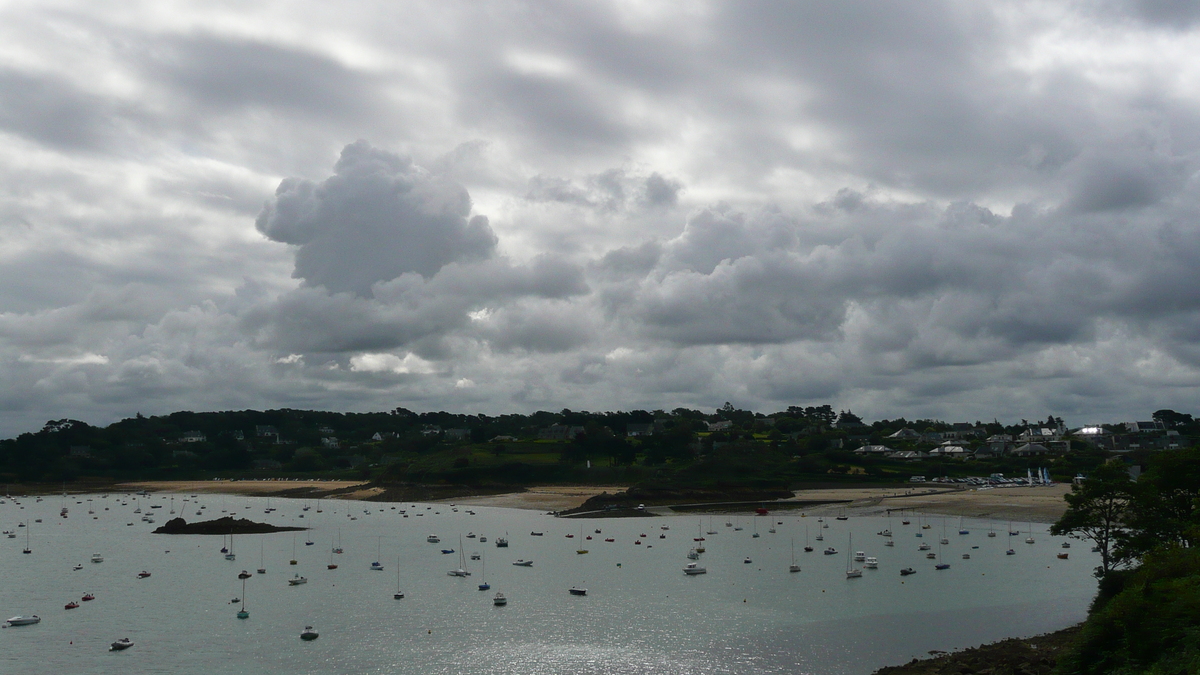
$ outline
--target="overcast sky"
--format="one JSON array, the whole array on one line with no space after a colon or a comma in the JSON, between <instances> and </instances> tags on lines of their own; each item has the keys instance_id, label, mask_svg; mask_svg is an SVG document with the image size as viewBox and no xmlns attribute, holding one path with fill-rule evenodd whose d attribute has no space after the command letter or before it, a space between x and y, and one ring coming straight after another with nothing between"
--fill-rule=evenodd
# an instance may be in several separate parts
<instances>
[{"instance_id":1,"label":"overcast sky","mask_svg":"<svg viewBox=\"0 0 1200 675\"><path fill-rule=\"evenodd\" d=\"M762 411L827 403L867 418L935 416L949 421L1062 417L1072 424L1140 418L1163 406L1198 413L1200 369L1200 3L1181 0L926 2L309 2L35 1L0 3L0 435L10 436L66 416L101 425L137 413L265 408L486 412L737 406Z\"/></svg>"}]
</instances>

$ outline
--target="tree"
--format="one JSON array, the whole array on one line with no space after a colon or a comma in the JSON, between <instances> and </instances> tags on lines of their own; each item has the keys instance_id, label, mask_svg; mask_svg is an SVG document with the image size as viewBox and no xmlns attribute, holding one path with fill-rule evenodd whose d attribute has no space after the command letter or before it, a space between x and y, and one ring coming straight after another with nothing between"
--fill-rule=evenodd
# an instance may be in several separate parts
<instances>
[{"instance_id":1,"label":"tree","mask_svg":"<svg viewBox=\"0 0 1200 675\"><path fill-rule=\"evenodd\" d=\"M1149 470L1140 477L1133 494L1127 519L1130 534L1121 545L1130 556L1141 556L1163 544L1173 544L1191 548L1200 543L1197 538L1200 521L1200 448L1162 451L1154 455Z\"/></svg>"},{"instance_id":2,"label":"tree","mask_svg":"<svg viewBox=\"0 0 1200 675\"><path fill-rule=\"evenodd\" d=\"M1101 552L1101 565L1096 571L1096 577L1105 577L1118 562L1116 550L1123 531L1123 526L1133 487L1127 470L1121 462L1110 462L1099 466L1083 482L1073 485L1071 492L1063 497L1069 506L1063 516L1051 527L1051 534L1056 536L1067 535L1077 538L1090 540Z\"/></svg>"}]
</instances>

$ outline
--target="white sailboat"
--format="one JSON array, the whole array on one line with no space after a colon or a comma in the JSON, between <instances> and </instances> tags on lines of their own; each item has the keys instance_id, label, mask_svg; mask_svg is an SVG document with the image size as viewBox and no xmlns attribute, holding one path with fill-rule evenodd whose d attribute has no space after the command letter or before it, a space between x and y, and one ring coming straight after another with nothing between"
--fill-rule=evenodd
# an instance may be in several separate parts
<instances>
[{"instance_id":1,"label":"white sailboat","mask_svg":"<svg viewBox=\"0 0 1200 675\"><path fill-rule=\"evenodd\" d=\"M796 562L794 550L794 539L791 543L791 563L789 567L789 572L791 573L800 572L801 570L800 566Z\"/></svg>"},{"instance_id":2,"label":"white sailboat","mask_svg":"<svg viewBox=\"0 0 1200 675\"><path fill-rule=\"evenodd\" d=\"M396 591L393 596L395 600L404 599L404 593L400 589L400 558L398 555L397 562L397 584Z\"/></svg>"},{"instance_id":3,"label":"white sailboat","mask_svg":"<svg viewBox=\"0 0 1200 675\"><path fill-rule=\"evenodd\" d=\"M370 570L375 571L382 571L384 568L380 561L381 553L381 535L377 539L377 560L370 565Z\"/></svg>"},{"instance_id":4,"label":"white sailboat","mask_svg":"<svg viewBox=\"0 0 1200 675\"><path fill-rule=\"evenodd\" d=\"M490 589L490 584L486 580L486 560L481 558L481 575L482 579L480 584L478 586L478 590L485 591Z\"/></svg>"},{"instance_id":5,"label":"white sailboat","mask_svg":"<svg viewBox=\"0 0 1200 675\"><path fill-rule=\"evenodd\" d=\"M852 548L852 532L849 535L849 540L847 550L847 566L846 577L847 579L854 578L858 578L862 576L862 570L859 568L854 568L851 563L850 552Z\"/></svg>"},{"instance_id":6,"label":"white sailboat","mask_svg":"<svg viewBox=\"0 0 1200 675\"><path fill-rule=\"evenodd\" d=\"M466 562L465 555L462 544L462 538L460 534L460 546L458 551L459 559L459 567L446 573L450 576L461 577L470 576L470 572L466 571Z\"/></svg>"},{"instance_id":7,"label":"white sailboat","mask_svg":"<svg viewBox=\"0 0 1200 675\"><path fill-rule=\"evenodd\" d=\"M265 541L260 538L260 567L256 570L258 574L266 574L265 561Z\"/></svg>"}]
</instances>

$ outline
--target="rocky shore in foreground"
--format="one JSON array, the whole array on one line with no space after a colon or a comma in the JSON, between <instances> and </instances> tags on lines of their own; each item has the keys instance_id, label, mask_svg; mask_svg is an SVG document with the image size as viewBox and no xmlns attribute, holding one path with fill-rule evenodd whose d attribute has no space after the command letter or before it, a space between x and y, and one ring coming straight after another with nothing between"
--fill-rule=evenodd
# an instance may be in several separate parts
<instances>
[{"instance_id":1,"label":"rocky shore in foreground","mask_svg":"<svg viewBox=\"0 0 1200 675\"><path fill-rule=\"evenodd\" d=\"M950 653L934 653L931 659L916 659L904 665L886 667L876 671L873 675L1050 675L1062 654L1072 645L1082 626L1077 625L1057 632L1026 638L1014 638Z\"/></svg>"},{"instance_id":2,"label":"rocky shore in foreground","mask_svg":"<svg viewBox=\"0 0 1200 675\"><path fill-rule=\"evenodd\" d=\"M152 532L156 534L226 535L235 534L261 534L294 531L302 531L308 528L285 526L279 526L251 521L247 519L236 519L227 516L219 519L188 524L183 518L174 518Z\"/></svg>"}]
</instances>

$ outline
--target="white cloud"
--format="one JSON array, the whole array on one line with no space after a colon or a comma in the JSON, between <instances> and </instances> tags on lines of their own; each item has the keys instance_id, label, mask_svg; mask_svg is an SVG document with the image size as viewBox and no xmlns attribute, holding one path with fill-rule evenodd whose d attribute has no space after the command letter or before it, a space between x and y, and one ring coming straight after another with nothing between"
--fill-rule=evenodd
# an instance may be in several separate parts
<instances>
[{"instance_id":1,"label":"white cloud","mask_svg":"<svg viewBox=\"0 0 1200 675\"><path fill-rule=\"evenodd\" d=\"M594 2L528 9L501 1L482 23L475 9L452 4L331 8L317 3L169 12L145 1L111 7L68 1L0 8L0 434L17 433L67 415L100 423L138 412L280 406L362 410L396 407L496 412L539 407L608 408L832 403L865 414L959 418L1130 417L1196 400L1200 385L1200 99L1195 94L1198 14L1176 3L1117 0L1085 4L848 2L808 4Z\"/></svg>"}]
</instances>

